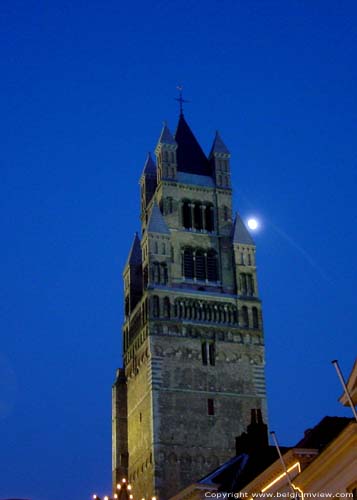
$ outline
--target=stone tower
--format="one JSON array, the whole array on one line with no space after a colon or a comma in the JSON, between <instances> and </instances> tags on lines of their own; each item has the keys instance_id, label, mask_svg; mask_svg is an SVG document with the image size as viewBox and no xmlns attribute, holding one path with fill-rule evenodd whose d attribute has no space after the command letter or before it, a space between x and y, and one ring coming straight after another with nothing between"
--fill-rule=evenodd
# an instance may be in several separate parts
<instances>
[{"instance_id":1,"label":"stone tower","mask_svg":"<svg viewBox=\"0 0 357 500\"><path fill-rule=\"evenodd\" d=\"M209 156L205 155L181 112L175 135L164 125L156 147L156 163L148 156L140 179L141 193L141 237L136 234L124 269L125 318L123 328L123 369L119 369L113 388L113 485L126 477L132 485L135 499L150 499L154 495L160 500L166 500L234 455L236 437L244 431L249 423L252 408L260 408L266 421L266 407L262 313L257 284L254 242L239 215L232 219L232 194L230 174L230 153L217 132Z\"/></svg>"}]
</instances>

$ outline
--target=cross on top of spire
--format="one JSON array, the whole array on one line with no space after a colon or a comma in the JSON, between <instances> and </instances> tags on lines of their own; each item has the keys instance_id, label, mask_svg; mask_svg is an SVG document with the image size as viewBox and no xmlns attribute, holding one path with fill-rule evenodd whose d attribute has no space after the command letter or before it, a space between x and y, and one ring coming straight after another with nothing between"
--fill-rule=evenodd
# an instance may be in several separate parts
<instances>
[{"instance_id":1,"label":"cross on top of spire","mask_svg":"<svg viewBox=\"0 0 357 500\"><path fill-rule=\"evenodd\" d=\"M179 92L179 97L174 99L179 102L180 110L180 115L183 115L183 103L187 103L190 102L190 101L183 99L182 93L183 87L184 86L180 85L176 87Z\"/></svg>"}]
</instances>

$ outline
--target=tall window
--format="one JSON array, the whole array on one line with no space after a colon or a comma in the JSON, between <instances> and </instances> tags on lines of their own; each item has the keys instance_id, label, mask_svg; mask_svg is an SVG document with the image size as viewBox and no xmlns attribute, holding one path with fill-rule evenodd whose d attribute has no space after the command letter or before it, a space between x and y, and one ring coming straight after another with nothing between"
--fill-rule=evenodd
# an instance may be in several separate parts
<instances>
[{"instance_id":1,"label":"tall window","mask_svg":"<svg viewBox=\"0 0 357 500\"><path fill-rule=\"evenodd\" d=\"M259 324L258 309L255 307L253 307L252 310L253 324L253 328L259 328Z\"/></svg>"},{"instance_id":2,"label":"tall window","mask_svg":"<svg viewBox=\"0 0 357 500\"><path fill-rule=\"evenodd\" d=\"M192 279L194 278L194 268L193 253L192 249L188 248L187 247L184 251L183 260L183 274L185 278Z\"/></svg>"},{"instance_id":3,"label":"tall window","mask_svg":"<svg viewBox=\"0 0 357 500\"><path fill-rule=\"evenodd\" d=\"M163 307L164 317L166 318L170 318L170 310L171 308L170 301L168 297L165 297L163 303Z\"/></svg>"},{"instance_id":4,"label":"tall window","mask_svg":"<svg viewBox=\"0 0 357 500\"><path fill-rule=\"evenodd\" d=\"M210 343L209 346L209 361L211 366L215 366L215 345L214 343Z\"/></svg>"},{"instance_id":5,"label":"tall window","mask_svg":"<svg viewBox=\"0 0 357 500\"><path fill-rule=\"evenodd\" d=\"M159 298L158 296L153 296L152 300L153 308L153 316L155 317L159 317L160 313Z\"/></svg>"},{"instance_id":6,"label":"tall window","mask_svg":"<svg viewBox=\"0 0 357 500\"><path fill-rule=\"evenodd\" d=\"M215 231L214 230L214 223L213 206L208 204L206 207L205 214L206 227L205 229L209 232Z\"/></svg>"},{"instance_id":7,"label":"tall window","mask_svg":"<svg viewBox=\"0 0 357 500\"><path fill-rule=\"evenodd\" d=\"M209 361L210 366L215 366L215 356L216 358L215 351L215 346L214 342L211 342L207 343L206 341L202 343L202 361L203 365L207 365Z\"/></svg>"},{"instance_id":8,"label":"tall window","mask_svg":"<svg viewBox=\"0 0 357 500\"><path fill-rule=\"evenodd\" d=\"M203 342L201 346L202 352L202 361L203 365L207 365L207 343L205 342Z\"/></svg>"},{"instance_id":9,"label":"tall window","mask_svg":"<svg viewBox=\"0 0 357 500\"><path fill-rule=\"evenodd\" d=\"M211 416L215 414L214 405L214 400L212 399L208 399L207 402L207 409L208 415L210 415Z\"/></svg>"},{"instance_id":10,"label":"tall window","mask_svg":"<svg viewBox=\"0 0 357 500\"><path fill-rule=\"evenodd\" d=\"M189 201L187 200L186 199L183 203L182 208L182 223L184 228L188 229L192 227L191 212L191 205Z\"/></svg>"},{"instance_id":11,"label":"tall window","mask_svg":"<svg viewBox=\"0 0 357 500\"><path fill-rule=\"evenodd\" d=\"M208 281L212 281L213 282L218 280L218 274L217 257L216 253L213 251L209 251L207 254L207 277Z\"/></svg>"},{"instance_id":12,"label":"tall window","mask_svg":"<svg viewBox=\"0 0 357 500\"><path fill-rule=\"evenodd\" d=\"M203 228L202 213L201 206L199 203L195 203L194 206L194 228L198 230L204 229Z\"/></svg>"},{"instance_id":13,"label":"tall window","mask_svg":"<svg viewBox=\"0 0 357 500\"><path fill-rule=\"evenodd\" d=\"M249 321L248 310L247 306L243 306L241 310L242 326L247 327L249 326Z\"/></svg>"},{"instance_id":14,"label":"tall window","mask_svg":"<svg viewBox=\"0 0 357 500\"><path fill-rule=\"evenodd\" d=\"M205 280L206 278L206 260L204 252L201 250L197 250L195 253L195 278L198 280Z\"/></svg>"}]
</instances>

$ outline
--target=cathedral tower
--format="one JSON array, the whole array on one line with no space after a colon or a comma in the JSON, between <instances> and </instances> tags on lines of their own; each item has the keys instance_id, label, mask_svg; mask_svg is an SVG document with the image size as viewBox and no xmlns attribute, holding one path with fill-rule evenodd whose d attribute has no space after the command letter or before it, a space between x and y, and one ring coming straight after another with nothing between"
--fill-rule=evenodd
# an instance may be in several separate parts
<instances>
[{"instance_id":1,"label":"cathedral tower","mask_svg":"<svg viewBox=\"0 0 357 500\"><path fill-rule=\"evenodd\" d=\"M217 132L207 159L181 112L174 136L165 123L156 148L156 165L149 154L140 180L141 192L141 236L135 236L124 271L125 318L123 328L123 369L119 369L113 388L113 486L125 476L132 485L135 499L156 497L160 500L167 500L176 493L234 455L235 437L241 434L249 423L252 408L260 408L266 421L263 330L261 304L258 294L254 242L239 215L232 217L232 201L230 153Z\"/></svg>"}]
</instances>

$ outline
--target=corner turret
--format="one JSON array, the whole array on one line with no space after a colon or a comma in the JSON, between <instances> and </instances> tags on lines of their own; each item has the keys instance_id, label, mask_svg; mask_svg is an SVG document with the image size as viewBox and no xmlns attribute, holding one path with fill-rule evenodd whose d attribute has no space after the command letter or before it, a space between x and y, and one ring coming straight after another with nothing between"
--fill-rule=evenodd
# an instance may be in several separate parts
<instances>
[{"instance_id":1,"label":"corner turret","mask_svg":"<svg viewBox=\"0 0 357 500\"><path fill-rule=\"evenodd\" d=\"M175 180L177 173L177 155L176 157L177 144L165 122L155 150L155 153L157 157L157 163L158 167L157 172L157 183L159 184L163 178L164 179Z\"/></svg>"},{"instance_id":2,"label":"corner turret","mask_svg":"<svg viewBox=\"0 0 357 500\"><path fill-rule=\"evenodd\" d=\"M230 161L231 154L226 146L222 140L218 131L217 131L214 139L209 157L210 162L212 166L212 170L215 180L217 187L231 188Z\"/></svg>"}]
</instances>

